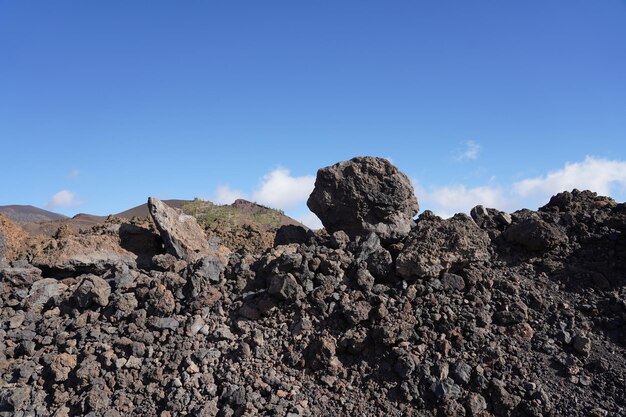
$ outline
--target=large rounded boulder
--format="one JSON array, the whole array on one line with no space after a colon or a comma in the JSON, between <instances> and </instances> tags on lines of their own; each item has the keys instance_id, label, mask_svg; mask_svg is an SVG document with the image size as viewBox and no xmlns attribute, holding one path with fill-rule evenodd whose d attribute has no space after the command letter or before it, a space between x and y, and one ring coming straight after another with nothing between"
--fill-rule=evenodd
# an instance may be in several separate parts
<instances>
[{"instance_id":1,"label":"large rounded boulder","mask_svg":"<svg viewBox=\"0 0 626 417\"><path fill-rule=\"evenodd\" d=\"M307 202L308 207L319 217L327 231L331 233L342 230L351 237L366 236L374 231L384 242L400 239L408 234L414 223L413 218L420 209L410 179L386 159L374 157L356 157L318 170L315 187Z\"/></svg>"}]
</instances>

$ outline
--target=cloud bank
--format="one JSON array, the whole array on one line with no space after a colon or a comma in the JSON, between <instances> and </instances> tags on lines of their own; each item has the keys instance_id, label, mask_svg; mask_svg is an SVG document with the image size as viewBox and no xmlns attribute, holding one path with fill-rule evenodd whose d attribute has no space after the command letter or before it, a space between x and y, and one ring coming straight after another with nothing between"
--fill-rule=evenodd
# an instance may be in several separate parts
<instances>
[{"instance_id":1,"label":"cloud bank","mask_svg":"<svg viewBox=\"0 0 626 417\"><path fill-rule=\"evenodd\" d=\"M540 205L547 203L552 195L566 190L570 191L575 188L592 190L600 194L612 196L626 192L626 161L614 160L587 156L582 162L567 163L561 168L539 176L527 178L505 185L499 184L493 179L484 185L469 187L463 184L452 184L436 186L425 186L414 179L413 184L422 210L430 210L443 217L449 217L458 212L468 213L475 206L479 204L510 212L524 207L536 209ZM226 185L219 186L213 195L213 201L220 204L229 204L238 198L245 198L270 207L283 210L291 216L311 228L316 229L323 227L318 218L306 208L305 203L314 187L315 177L311 175L293 176L287 168L277 168L263 176L255 190L250 195ZM473 148L468 145L463 159L470 159L477 157L480 147ZM65 194L56 199L66 202L74 200Z\"/></svg>"},{"instance_id":2,"label":"cloud bank","mask_svg":"<svg viewBox=\"0 0 626 417\"><path fill-rule=\"evenodd\" d=\"M603 195L614 195L619 192L626 190L626 161L612 160L588 156L581 162L567 163L561 168L540 176L524 179L513 183L506 187L499 185L490 184L469 188L460 184L452 185L424 187L414 180L416 192L422 208L431 210L442 216L447 217L457 212L469 212L471 208L479 204L500 209L506 211L512 211L523 207L536 208L540 205L548 202L551 196L563 191L570 191L575 188L582 189L588 189Z\"/></svg>"}]
</instances>

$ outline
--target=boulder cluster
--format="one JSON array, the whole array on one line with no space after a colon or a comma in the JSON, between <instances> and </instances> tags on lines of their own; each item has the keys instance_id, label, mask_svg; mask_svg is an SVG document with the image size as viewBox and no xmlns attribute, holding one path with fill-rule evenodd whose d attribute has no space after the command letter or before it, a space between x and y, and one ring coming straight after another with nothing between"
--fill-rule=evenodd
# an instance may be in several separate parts
<instances>
[{"instance_id":1,"label":"boulder cluster","mask_svg":"<svg viewBox=\"0 0 626 417\"><path fill-rule=\"evenodd\" d=\"M588 191L562 192L537 211L521 210L510 214L477 205L470 213L443 219L426 210L416 218L418 204L409 179L384 158L360 157L319 170L308 205L322 221L326 230L315 233L297 226L286 226L277 233L275 246L261 253L231 252L206 238L193 218L150 198L151 224L130 224L113 219L87 233L68 234L61 231L45 245L22 250L21 256L0 254L0 415L1 416L289 416L624 416L626 407L626 205Z\"/></svg>"}]
</instances>

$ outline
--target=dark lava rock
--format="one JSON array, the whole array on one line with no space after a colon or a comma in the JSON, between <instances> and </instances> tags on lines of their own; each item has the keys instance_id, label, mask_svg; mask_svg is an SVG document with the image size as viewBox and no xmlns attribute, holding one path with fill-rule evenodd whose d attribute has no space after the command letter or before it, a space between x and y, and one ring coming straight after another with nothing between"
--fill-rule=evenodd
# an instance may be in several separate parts
<instances>
[{"instance_id":1,"label":"dark lava rock","mask_svg":"<svg viewBox=\"0 0 626 417\"><path fill-rule=\"evenodd\" d=\"M463 214L458 214L451 218L445 220L427 211L420 216L417 223L406 240L405 245L396 262L396 273L404 279L413 279L421 277L438 277L443 271L457 272L473 263L488 261L490 257L489 247L491 242L486 232L479 228L471 218Z\"/></svg>"},{"instance_id":2,"label":"dark lava rock","mask_svg":"<svg viewBox=\"0 0 626 417\"><path fill-rule=\"evenodd\" d=\"M311 231L301 226L295 225L283 225L277 230L276 235L274 241L274 246L285 245L295 243L302 244L306 242L313 234Z\"/></svg>"},{"instance_id":3,"label":"dark lava rock","mask_svg":"<svg viewBox=\"0 0 626 417\"><path fill-rule=\"evenodd\" d=\"M514 224L507 228L504 235L507 240L518 244L531 251L545 251L553 248L568 241L567 236L556 226L537 218L530 218Z\"/></svg>"},{"instance_id":4,"label":"dark lava rock","mask_svg":"<svg viewBox=\"0 0 626 417\"><path fill-rule=\"evenodd\" d=\"M386 159L370 157L358 157L318 170L314 189L307 202L308 207L319 217L327 231L331 233L342 230L352 238L356 236L365 236L374 231L384 241L400 239L409 232L419 208L410 180Z\"/></svg>"},{"instance_id":5,"label":"dark lava rock","mask_svg":"<svg viewBox=\"0 0 626 417\"><path fill-rule=\"evenodd\" d=\"M626 416L626 279L626 206L588 192L574 192L558 195L539 211L521 210L509 216L495 209L474 208L471 219L461 214L445 221L426 211L406 238L391 243L363 225L362 218L351 222L363 226L357 236L342 232L306 234L259 253L237 252L221 263L219 254L192 252L192 259L182 260L171 254L153 254L144 267L106 262L107 268L88 268L99 273L86 276L83 269L31 268L30 251L0 269L0 417L89 415L93 416L303 416L533 416ZM90 263L101 258L101 251L119 253L111 222L105 228L71 237L54 237L45 256L52 265L70 244L71 254L89 253ZM140 253L148 235L131 230L124 245ZM355 213L366 213L374 203L366 199L355 201ZM391 179L375 176L364 181L381 187ZM360 184L353 175L346 176L347 188Z\"/></svg>"}]
</instances>

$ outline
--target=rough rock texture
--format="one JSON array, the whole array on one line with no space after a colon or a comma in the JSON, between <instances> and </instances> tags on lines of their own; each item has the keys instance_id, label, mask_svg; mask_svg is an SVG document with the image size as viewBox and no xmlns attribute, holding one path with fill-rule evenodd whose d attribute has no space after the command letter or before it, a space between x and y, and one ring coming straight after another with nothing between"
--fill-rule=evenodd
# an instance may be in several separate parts
<instances>
[{"instance_id":1,"label":"rough rock texture","mask_svg":"<svg viewBox=\"0 0 626 417\"><path fill-rule=\"evenodd\" d=\"M27 237L25 232L21 228L6 217L0 213L0 265L13 260L21 253L25 252L26 247L25 243Z\"/></svg>"},{"instance_id":2,"label":"rough rock texture","mask_svg":"<svg viewBox=\"0 0 626 417\"><path fill-rule=\"evenodd\" d=\"M559 194L537 212L517 211L508 219L495 209L479 210L479 225L463 214L444 220L425 212L407 238L389 244L374 234L350 236L343 232L315 235L258 253L233 253L225 265L209 255L191 263L168 254L156 254L148 268L118 266L98 274L36 269L23 259L0 268L0 416L257 416L538 416L626 416L626 222L626 205L592 193L575 191ZM530 218L556 233L523 233L524 242L510 238L509 228L528 224ZM556 244L545 245L545 236L561 236Z\"/></svg>"},{"instance_id":3,"label":"rough rock texture","mask_svg":"<svg viewBox=\"0 0 626 417\"><path fill-rule=\"evenodd\" d=\"M413 279L421 277L437 278L443 272L455 272L475 263L488 261L490 257L489 249L491 242L487 233L479 228L471 218L464 214L458 214L450 219L443 220L429 212L425 212L419 218L416 226L406 240L405 245L396 262L396 269L399 276L406 279Z\"/></svg>"},{"instance_id":4,"label":"rough rock texture","mask_svg":"<svg viewBox=\"0 0 626 417\"><path fill-rule=\"evenodd\" d=\"M194 217L183 213L180 209L172 208L168 206L155 197L148 198L148 207L151 215L159 231L165 245L167 252L179 258L189 261L193 261L205 256L212 254L207 238L203 229L199 225Z\"/></svg>"},{"instance_id":5,"label":"rough rock texture","mask_svg":"<svg viewBox=\"0 0 626 417\"><path fill-rule=\"evenodd\" d=\"M48 239L38 246L33 255L32 264L43 270L55 273L69 275L77 273L91 273L100 274L113 268L124 265L136 269L138 255L120 246L120 239L117 231L105 229L94 233L76 234L60 234L56 238Z\"/></svg>"},{"instance_id":6,"label":"rough rock texture","mask_svg":"<svg viewBox=\"0 0 626 417\"><path fill-rule=\"evenodd\" d=\"M374 231L384 241L402 238L409 232L419 208L410 180L386 159L370 157L359 157L318 170L314 190L307 202L308 207L319 217L327 231L331 233L341 230L347 233L350 237L365 236Z\"/></svg>"}]
</instances>

